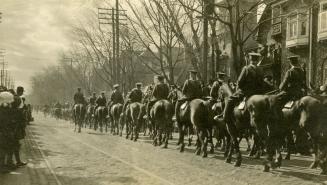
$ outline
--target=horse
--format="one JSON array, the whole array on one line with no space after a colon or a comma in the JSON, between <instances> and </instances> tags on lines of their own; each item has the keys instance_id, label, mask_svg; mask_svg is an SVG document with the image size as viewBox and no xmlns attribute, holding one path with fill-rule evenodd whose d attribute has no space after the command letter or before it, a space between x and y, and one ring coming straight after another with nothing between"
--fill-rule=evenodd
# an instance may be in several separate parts
<instances>
[{"instance_id":1,"label":"horse","mask_svg":"<svg viewBox=\"0 0 327 185\"><path fill-rule=\"evenodd\" d=\"M75 126L74 132L75 130L76 132L76 126L78 126L78 132L79 134L81 132L81 128L85 117L86 110L84 105L82 104L75 104L73 110L73 115Z\"/></svg>"},{"instance_id":2,"label":"horse","mask_svg":"<svg viewBox=\"0 0 327 185\"><path fill-rule=\"evenodd\" d=\"M280 149L284 139L288 137L292 129L297 128L303 128L311 138L313 144L314 154L315 154L314 161L311 165L312 168L317 167L320 161L318 157L319 151L318 152L319 141L322 135L327 134L322 132L324 130L320 120L321 116L321 104L319 100L310 96L305 96L293 103L293 107L289 110L282 109L284 105L280 105L280 99L284 97L282 93L277 95L255 95L249 98L248 102L248 106L251 118L251 124L257 131L260 140L265 140L267 151L267 156L266 161L264 164L264 172L269 172L270 168L281 167L282 159ZM321 173L326 173L326 163L322 166L323 172ZM273 163L273 157L276 152L276 159ZM291 155L290 154L289 148L287 156Z\"/></svg>"},{"instance_id":3,"label":"horse","mask_svg":"<svg viewBox=\"0 0 327 185\"><path fill-rule=\"evenodd\" d=\"M56 119L57 120L62 118L62 109L60 108L55 108L54 111L54 116Z\"/></svg>"},{"instance_id":4,"label":"horse","mask_svg":"<svg viewBox=\"0 0 327 185\"><path fill-rule=\"evenodd\" d=\"M188 128L194 127L198 138L197 141L196 146L196 155L200 155L202 151L202 157L207 157L207 147L208 141L211 137L211 134L212 126L209 122L208 117L209 117L208 108L208 102L205 101L201 99L194 99L187 103L189 104L183 109L185 110L181 110L178 116L179 116L179 119L177 119L177 122L179 130L179 143L181 143L180 153L181 152L183 152L185 147L184 139L184 135L186 131L187 127Z\"/></svg>"},{"instance_id":5,"label":"horse","mask_svg":"<svg viewBox=\"0 0 327 185\"><path fill-rule=\"evenodd\" d=\"M120 127L120 123L121 115L123 107L124 106L120 103L116 103L118 104L115 104L111 107L110 112L112 125L111 129L113 134L116 134L122 136L122 129L124 128L121 128L121 131L119 127ZM116 131L117 129L117 133Z\"/></svg>"},{"instance_id":6,"label":"horse","mask_svg":"<svg viewBox=\"0 0 327 185\"><path fill-rule=\"evenodd\" d=\"M90 104L90 105L87 106L86 116L85 121L85 129L88 123L90 129L91 129L93 124L94 124L95 119L94 118L95 114L94 116L95 112L95 106Z\"/></svg>"},{"instance_id":7,"label":"horse","mask_svg":"<svg viewBox=\"0 0 327 185\"><path fill-rule=\"evenodd\" d=\"M150 121L154 123L153 124L155 128L154 136L154 140L153 142L154 146L161 145L162 143L162 135L164 135L163 139L164 141L164 148L168 148L168 142L171 131L172 133L173 126L172 119L174 112L174 108L172 104L167 100L158 100L153 106L150 111Z\"/></svg>"},{"instance_id":8,"label":"horse","mask_svg":"<svg viewBox=\"0 0 327 185\"><path fill-rule=\"evenodd\" d=\"M94 130L97 130L98 126L100 127L100 132L103 132L103 126L105 126L105 132L107 132L108 127L107 123L107 119L106 119L108 114L107 107L103 106L100 106L96 108L95 113L95 121Z\"/></svg>"},{"instance_id":9,"label":"horse","mask_svg":"<svg viewBox=\"0 0 327 185\"><path fill-rule=\"evenodd\" d=\"M134 103L130 103L129 106L126 111L126 115L127 133L126 138L128 138L130 134L131 136L131 140L137 141L139 132L140 124L139 124L141 120L140 119L141 116L140 115L142 111L143 108L144 110L144 106L142 103L136 102L132 102Z\"/></svg>"},{"instance_id":10,"label":"horse","mask_svg":"<svg viewBox=\"0 0 327 185\"><path fill-rule=\"evenodd\" d=\"M234 165L235 167L239 167L241 165L242 159L242 155L239 149L239 144L242 138L248 134L251 129L250 122L250 118L249 113L246 107L240 109L237 105L233 111L233 118L231 122L230 123L226 123L226 125L229 135L227 138L228 139L227 146L226 145L227 150L225 153L227 163L231 163L233 151L235 150L236 154L236 161ZM222 103L227 104L228 99L233 93L232 87L228 86L230 85L223 83L219 89L219 91L221 94L221 99ZM248 141L248 149L249 147L250 143Z\"/></svg>"}]
</instances>

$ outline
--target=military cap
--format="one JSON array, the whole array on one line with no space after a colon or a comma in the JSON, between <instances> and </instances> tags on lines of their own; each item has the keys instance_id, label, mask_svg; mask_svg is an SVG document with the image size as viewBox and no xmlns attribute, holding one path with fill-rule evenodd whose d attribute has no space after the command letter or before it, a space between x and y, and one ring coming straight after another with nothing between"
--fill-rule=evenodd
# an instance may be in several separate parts
<instances>
[{"instance_id":1,"label":"military cap","mask_svg":"<svg viewBox=\"0 0 327 185\"><path fill-rule=\"evenodd\" d=\"M112 87L117 88L119 87L119 84L116 84Z\"/></svg>"},{"instance_id":2,"label":"military cap","mask_svg":"<svg viewBox=\"0 0 327 185\"><path fill-rule=\"evenodd\" d=\"M262 55L259 53L252 52L248 53L249 56L260 57Z\"/></svg>"},{"instance_id":3,"label":"military cap","mask_svg":"<svg viewBox=\"0 0 327 185\"><path fill-rule=\"evenodd\" d=\"M293 55L291 56L289 56L288 59L291 60L296 60L300 57L299 56Z\"/></svg>"},{"instance_id":4,"label":"military cap","mask_svg":"<svg viewBox=\"0 0 327 185\"><path fill-rule=\"evenodd\" d=\"M217 77L220 77L218 78L226 76L226 73L222 72L218 72L216 73Z\"/></svg>"},{"instance_id":5,"label":"military cap","mask_svg":"<svg viewBox=\"0 0 327 185\"><path fill-rule=\"evenodd\" d=\"M77 90L81 90L81 87L78 87Z\"/></svg>"},{"instance_id":6,"label":"military cap","mask_svg":"<svg viewBox=\"0 0 327 185\"><path fill-rule=\"evenodd\" d=\"M157 75L156 78L161 81L162 80L164 80L164 77L161 75Z\"/></svg>"},{"instance_id":7,"label":"military cap","mask_svg":"<svg viewBox=\"0 0 327 185\"><path fill-rule=\"evenodd\" d=\"M138 82L137 84L136 82L136 86L142 86L142 83Z\"/></svg>"},{"instance_id":8,"label":"military cap","mask_svg":"<svg viewBox=\"0 0 327 185\"><path fill-rule=\"evenodd\" d=\"M102 91L101 94L105 94L105 91Z\"/></svg>"},{"instance_id":9,"label":"military cap","mask_svg":"<svg viewBox=\"0 0 327 185\"><path fill-rule=\"evenodd\" d=\"M298 61L299 57L295 55L291 56L288 57L288 58L291 64L298 64L299 60Z\"/></svg>"},{"instance_id":10,"label":"military cap","mask_svg":"<svg viewBox=\"0 0 327 185\"><path fill-rule=\"evenodd\" d=\"M197 74L197 71L193 69L188 71L190 72L189 73Z\"/></svg>"},{"instance_id":11,"label":"military cap","mask_svg":"<svg viewBox=\"0 0 327 185\"><path fill-rule=\"evenodd\" d=\"M16 90L17 92L20 91L24 91L24 88L22 86L18 86Z\"/></svg>"}]
</instances>

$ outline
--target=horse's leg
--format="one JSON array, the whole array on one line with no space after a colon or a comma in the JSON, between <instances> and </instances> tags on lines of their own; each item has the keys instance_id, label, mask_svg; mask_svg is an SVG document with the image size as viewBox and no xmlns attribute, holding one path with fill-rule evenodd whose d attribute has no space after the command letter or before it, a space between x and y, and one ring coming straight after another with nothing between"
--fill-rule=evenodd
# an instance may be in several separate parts
<instances>
[{"instance_id":1,"label":"horse's leg","mask_svg":"<svg viewBox=\"0 0 327 185\"><path fill-rule=\"evenodd\" d=\"M212 155L214 153L214 149L213 138L213 129L211 128L207 130L209 131L207 132L208 134L208 142L210 142L210 151L209 151Z\"/></svg>"},{"instance_id":2,"label":"horse's leg","mask_svg":"<svg viewBox=\"0 0 327 185\"><path fill-rule=\"evenodd\" d=\"M313 137L312 136L313 150L313 154L314 160L310 166L311 169L314 169L318 167L319 163L319 148L317 140L318 140L317 138Z\"/></svg>"},{"instance_id":3,"label":"horse's leg","mask_svg":"<svg viewBox=\"0 0 327 185\"><path fill-rule=\"evenodd\" d=\"M247 150L245 151L250 152L251 150L251 145L248 134L245 138L247 143Z\"/></svg>"},{"instance_id":4,"label":"horse's leg","mask_svg":"<svg viewBox=\"0 0 327 185\"><path fill-rule=\"evenodd\" d=\"M287 152L285 159L286 160L290 160L291 152L291 146L294 146L294 143L293 138L291 132L288 132L287 136L286 137Z\"/></svg>"},{"instance_id":5,"label":"horse's leg","mask_svg":"<svg viewBox=\"0 0 327 185\"><path fill-rule=\"evenodd\" d=\"M200 135L202 142L202 153L203 151L202 157L205 158L207 157L207 152L208 136L210 131L206 129L203 129L202 134L203 135Z\"/></svg>"},{"instance_id":6,"label":"horse's leg","mask_svg":"<svg viewBox=\"0 0 327 185\"><path fill-rule=\"evenodd\" d=\"M170 128L168 125L164 130L165 134L164 147L165 148L169 147L168 146L168 142L170 133Z\"/></svg>"},{"instance_id":7,"label":"horse's leg","mask_svg":"<svg viewBox=\"0 0 327 185\"><path fill-rule=\"evenodd\" d=\"M275 147L273 146L274 144L271 136L268 136L267 141L267 147L266 145L267 151L267 155L266 160L264 164L264 170L262 171L267 172L269 172L271 167L272 167L273 162L272 164L273 156L275 151L274 149Z\"/></svg>"},{"instance_id":8,"label":"horse's leg","mask_svg":"<svg viewBox=\"0 0 327 185\"><path fill-rule=\"evenodd\" d=\"M201 135L202 137L202 132L204 131L200 130L197 130L200 128L196 128L195 130L197 136L196 145L196 149L195 153L196 155L200 155L201 153L202 143L203 143L202 139Z\"/></svg>"},{"instance_id":9,"label":"horse's leg","mask_svg":"<svg viewBox=\"0 0 327 185\"><path fill-rule=\"evenodd\" d=\"M181 126L180 130L181 128L180 133L180 138L179 138L181 146L180 151L180 152L184 152L185 147L184 138L185 130L185 126L183 126L185 125Z\"/></svg>"}]
</instances>

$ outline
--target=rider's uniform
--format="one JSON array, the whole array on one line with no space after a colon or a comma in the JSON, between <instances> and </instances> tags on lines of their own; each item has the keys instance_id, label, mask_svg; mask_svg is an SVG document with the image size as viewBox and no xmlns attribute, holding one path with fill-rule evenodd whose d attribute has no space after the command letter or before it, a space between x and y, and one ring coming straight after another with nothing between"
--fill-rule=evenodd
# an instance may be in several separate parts
<instances>
[{"instance_id":1,"label":"rider's uniform","mask_svg":"<svg viewBox=\"0 0 327 185\"><path fill-rule=\"evenodd\" d=\"M186 80L183 86L182 92L183 94L183 98L178 100L176 104L175 111L177 122L179 119L179 115L178 117L180 110L180 106L186 101L190 101L197 98L202 98L202 88L201 83L199 80L195 80L189 79L187 80Z\"/></svg>"},{"instance_id":2,"label":"rider's uniform","mask_svg":"<svg viewBox=\"0 0 327 185\"><path fill-rule=\"evenodd\" d=\"M165 83L158 82L160 83L156 84L152 92L151 99L148 103L147 106L147 111L149 117L151 107L158 101L163 99L167 99L169 94L169 86Z\"/></svg>"},{"instance_id":3,"label":"rider's uniform","mask_svg":"<svg viewBox=\"0 0 327 185\"><path fill-rule=\"evenodd\" d=\"M103 107L107 105L106 104L107 102L105 97L99 96L96 101L97 107L101 107L99 106Z\"/></svg>"},{"instance_id":4,"label":"rider's uniform","mask_svg":"<svg viewBox=\"0 0 327 185\"><path fill-rule=\"evenodd\" d=\"M95 105L95 102L97 98L95 97L97 96L91 96L89 99L90 106L91 105Z\"/></svg>"},{"instance_id":5,"label":"rider's uniform","mask_svg":"<svg viewBox=\"0 0 327 185\"><path fill-rule=\"evenodd\" d=\"M122 104L124 103L124 99L122 93L118 90L115 89L111 95L110 99L112 103L111 104L113 105L118 103Z\"/></svg>"},{"instance_id":6,"label":"rider's uniform","mask_svg":"<svg viewBox=\"0 0 327 185\"><path fill-rule=\"evenodd\" d=\"M140 89L136 88L134 88L134 90L133 88L127 97L127 101L124 104L123 108L123 112L125 113L126 107L131 103L137 102L141 103L143 98L143 93Z\"/></svg>"},{"instance_id":7,"label":"rider's uniform","mask_svg":"<svg viewBox=\"0 0 327 185\"><path fill-rule=\"evenodd\" d=\"M76 92L74 95L74 103L77 104L85 104L85 100L84 96L82 92Z\"/></svg>"},{"instance_id":8,"label":"rider's uniform","mask_svg":"<svg viewBox=\"0 0 327 185\"><path fill-rule=\"evenodd\" d=\"M224 120L229 123L231 122L233 110L236 105L240 102L246 97L249 97L255 94L261 94L262 92L263 80L263 72L256 66L252 64L243 67L242 71L238 79L237 84L237 88L235 93L229 97L228 101L225 108L224 115Z\"/></svg>"},{"instance_id":9,"label":"rider's uniform","mask_svg":"<svg viewBox=\"0 0 327 185\"><path fill-rule=\"evenodd\" d=\"M219 96L219 89L223 82L222 80L218 79L218 80L214 82L211 88L210 93L210 97L211 97L215 100L217 100Z\"/></svg>"},{"instance_id":10,"label":"rider's uniform","mask_svg":"<svg viewBox=\"0 0 327 185\"><path fill-rule=\"evenodd\" d=\"M287 71L281 84L280 85L279 89L283 92L285 93L285 98L283 103L285 104L287 102L291 100L295 100L299 99L304 96L306 88L306 80L305 73L303 69L299 67L293 67Z\"/></svg>"}]
</instances>

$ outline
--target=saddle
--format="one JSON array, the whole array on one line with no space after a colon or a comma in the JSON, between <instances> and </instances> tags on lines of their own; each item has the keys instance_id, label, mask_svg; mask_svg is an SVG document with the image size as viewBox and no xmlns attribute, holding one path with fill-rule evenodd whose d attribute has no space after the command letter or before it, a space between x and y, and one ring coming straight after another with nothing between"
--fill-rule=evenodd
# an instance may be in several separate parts
<instances>
[{"instance_id":1,"label":"saddle","mask_svg":"<svg viewBox=\"0 0 327 185\"><path fill-rule=\"evenodd\" d=\"M184 102L181 106L181 110L184 110L188 107L189 101Z\"/></svg>"},{"instance_id":2,"label":"saddle","mask_svg":"<svg viewBox=\"0 0 327 185\"><path fill-rule=\"evenodd\" d=\"M214 112L219 106L221 109L222 105L222 102L220 101L216 101L218 102L214 103L212 107L211 108Z\"/></svg>"},{"instance_id":3,"label":"saddle","mask_svg":"<svg viewBox=\"0 0 327 185\"><path fill-rule=\"evenodd\" d=\"M240 110L244 110L246 106L246 99L245 99L241 102L240 103L238 106L239 111Z\"/></svg>"},{"instance_id":4,"label":"saddle","mask_svg":"<svg viewBox=\"0 0 327 185\"><path fill-rule=\"evenodd\" d=\"M287 102L284 106L284 108L289 109L291 109L293 107L294 103L294 101L291 101Z\"/></svg>"}]
</instances>

